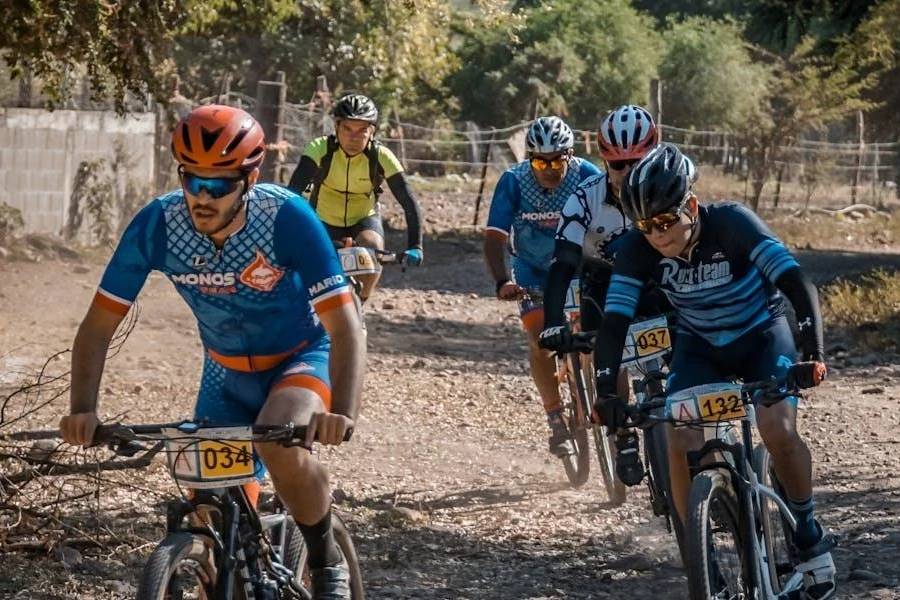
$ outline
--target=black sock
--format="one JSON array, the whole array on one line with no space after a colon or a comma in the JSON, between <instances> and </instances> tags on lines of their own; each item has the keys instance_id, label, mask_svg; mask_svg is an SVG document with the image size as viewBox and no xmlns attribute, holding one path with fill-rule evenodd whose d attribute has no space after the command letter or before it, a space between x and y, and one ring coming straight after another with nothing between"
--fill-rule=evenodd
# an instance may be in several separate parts
<instances>
[{"instance_id":1,"label":"black sock","mask_svg":"<svg viewBox=\"0 0 900 600\"><path fill-rule=\"evenodd\" d=\"M308 565L311 569L338 565L341 561L341 556L334 539L331 521L331 512L329 511L318 523L309 526L298 523L299 529L306 543L308 551Z\"/></svg>"}]
</instances>

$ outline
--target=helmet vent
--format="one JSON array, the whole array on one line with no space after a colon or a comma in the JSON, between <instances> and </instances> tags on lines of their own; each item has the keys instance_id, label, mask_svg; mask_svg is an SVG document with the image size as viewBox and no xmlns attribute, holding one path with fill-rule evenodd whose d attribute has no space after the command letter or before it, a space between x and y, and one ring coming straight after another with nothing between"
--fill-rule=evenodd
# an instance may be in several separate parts
<instances>
[{"instance_id":1,"label":"helmet vent","mask_svg":"<svg viewBox=\"0 0 900 600\"><path fill-rule=\"evenodd\" d=\"M236 149L246 136L249 130L247 129L241 129L235 136L228 145L222 152L222 156L226 156L229 155Z\"/></svg>"},{"instance_id":2,"label":"helmet vent","mask_svg":"<svg viewBox=\"0 0 900 600\"><path fill-rule=\"evenodd\" d=\"M193 151L190 137L187 125L182 125L181 130L181 134L183 142L185 147L188 152L192 152Z\"/></svg>"},{"instance_id":3,"label":"helmet vent","mask_svg":"<svg viewBox=\"0 0 900 600\"><path fill-rule=\"evenodd\" d=\"M223 130L223 128L219 128L211 131L201 127L201 139L204 151L208 153L218 139L220 134Z\"/></svg>"}]
</instances>

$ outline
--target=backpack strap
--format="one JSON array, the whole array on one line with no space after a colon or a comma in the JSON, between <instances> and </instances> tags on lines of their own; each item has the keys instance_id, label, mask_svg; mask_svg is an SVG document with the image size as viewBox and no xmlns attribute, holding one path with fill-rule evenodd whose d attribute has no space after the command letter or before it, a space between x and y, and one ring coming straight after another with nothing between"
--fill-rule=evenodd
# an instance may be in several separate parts
<instances>
[{"instance_id":1,"label":"backpack strap","mask_svg":"<svg viewBox=\"0 0 900 600\"><path fill-rule=\"evenodd\" d=\"M366 151L367 157L369 161L369 176L376 202L383 191L382 184L384 180L384 171L379 162L379 147L382 145L373 137Z\"/></svg>"},{"instance_id":2,"label":"backpack strap","mask_svg":"<svg viewBox=\"0 0 900 600\"><path fill-rule=\"evenodd\" d=\"M319 190L330 169L332 159L339 146L335 135L331 134L327 138L326 152L323 156L320 162L312 183L312 190L310 196L310 205L315 209L317 205Z\"/></svg>"}]
</instances>

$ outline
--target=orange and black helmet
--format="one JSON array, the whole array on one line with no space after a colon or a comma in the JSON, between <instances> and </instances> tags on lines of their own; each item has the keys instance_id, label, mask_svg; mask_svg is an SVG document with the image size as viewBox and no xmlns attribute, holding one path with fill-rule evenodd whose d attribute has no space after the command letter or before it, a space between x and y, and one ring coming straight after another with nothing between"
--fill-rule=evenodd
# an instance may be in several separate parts
<instances>
[{"instance_id":1,"label":"orange and black helmet","mask_svg":"<svg viewBox=\"0 0 900 600\"><path fill-rule=\"evenodd\" d=\"M177 124L173 132L171 148L174 158L180 165L210 169L251 171L262 163L265 154L264 133L259 123L244 110L226 105L205 105L195 109Z\"/></svg>"}]
</instances>

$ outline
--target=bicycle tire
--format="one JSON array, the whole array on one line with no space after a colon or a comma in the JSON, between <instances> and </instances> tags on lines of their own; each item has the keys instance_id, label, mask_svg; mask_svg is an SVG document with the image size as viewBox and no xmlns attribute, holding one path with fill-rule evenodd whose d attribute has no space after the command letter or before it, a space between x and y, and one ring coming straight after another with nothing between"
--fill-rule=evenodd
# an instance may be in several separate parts
<instances>
[{"instance_id":1,"label":"bicycle tire","mask_svg":"<svg viewBox=\"0 0 900 600\"><path fill-rule=\"evenodd\" d=\"M568 480L573 487L580 487L589 480L590 470L590 449L586 424L588 416L583 412L590 404L586 388L584 374L580 361L571 361L572 355L568 354L565 361L567 387L570 397L563 404L567 425L571 439L575 447L575 453L562 457L563 466Z\"/></svg>"},{"instance_id":2,"label":"bicycle tire","mask_svg":"<svg viewBox=\"0 0 900 600\"><path fill-rule=\"evenodd\" d=\"M214 591L216 580L216 570L210 548L200 536L185 532L175 532L168 535L154 550L143 569L136 596L136 600L179 600L184 596L177 590L173 590L173 578L177 576L179 566L184 565L199 576L198 582L201 584L199 598L203 600L211 600L214 596Z\"/></svg>"},{"instance_id":3,"label":"bicycle tire","mask_svg":"<svg viewBox=\"0 0 900 600\"><path fill-rule=\"evenodd\" d=\"M336 513L332 511L332 524L334 539L348 564L350 576L351 600L364 600L365 596L363 581L359 561L352 538L345 524ZM289 517L286 538L285 565L295 573L295 581L310 590L309 571L306 564L307 560L307 549L301 533L295 522Z\"/></svg>"},{"instance_id":4,"label":"bicycle tire","mask_svg":"<svg viewBox=\"0 0 900 600\"><path fill-rule=\"evenodd\" d=\"M772 500L760 495L760 518L763 534L763 539L769 559L767 572L774 591L778 592L782 591L784 585L793 573L793 567L796 561L791 552L793 545L793 533L789 523L785 522L781 512ZM764 445L760 444L754 450L754 465L760 485L772 488L784 499L784 494L774 472L770 455Z\"/></svg>"},{"instance_id":5,"label":"bicycle tire","mask_svg":"<svg viewBox=\"0 0 900 600\"><path fill-rule=\"evenodd\" d=\"M719 470L707 470L696 475L691 483L686 526L685 549L689 596L690 600L705 600L722 597L752 597L742 595L748 588L747 562L744 558L744 547L741 533L739 503L729 475ZM717 552L713 549L712 534L721 532L723 526L727 529L726 534L730 537L738 557L740 576L736 582L724 582L718 563ZM711 527L710 517L713 513L717 518L724 517L718 527ZM735 593L729 595L719 595L725 586Z\"/></svg>"},{"instance_id":6,"label":"bicycle tire","mask_svg":"<svg viewBox=\"0 0 900 600\"><path fill-rule=\"evenodd\" d=\"M617 453L614 435L607 436L605 427L597 424L591 430L597 455L601 479L609 501L613 505L618 506L625 502L627 494L627 487L619 480L615 470L615 457ZM586 410L593 411L596 398L593 362L592 354L581 354L579 368L582 375L580 379L583 383L586 402ZM584 377L583 373L590 373L590 377Z\"/></svg>"}]
</instances>

